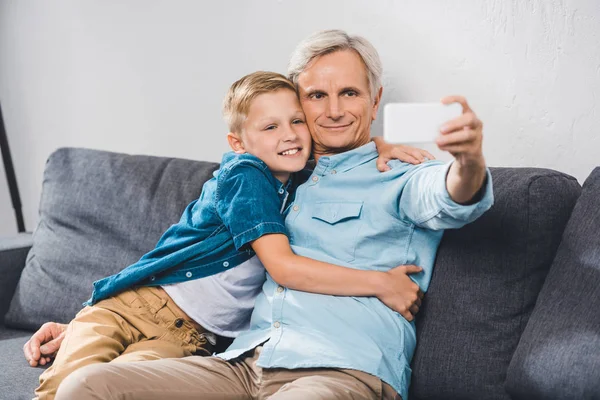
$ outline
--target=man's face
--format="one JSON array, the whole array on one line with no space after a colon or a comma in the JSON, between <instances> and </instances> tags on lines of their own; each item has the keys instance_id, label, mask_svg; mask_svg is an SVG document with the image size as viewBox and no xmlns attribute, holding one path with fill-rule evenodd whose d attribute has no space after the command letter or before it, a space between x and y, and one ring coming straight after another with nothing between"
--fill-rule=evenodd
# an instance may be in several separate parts
<instances>
[{"instance_id":1,"label":"man's face","mask_svg":"<svg viewBox=\"0 0 600 400\"><path fill-rule=\"evenodd\" d=\"M366 68L360 57L355 51L344 50L317 57L298 77L298 86L300 100L313 141L313 151L315 155L334 154L350 150L366 144L370 139L370 131L371 123L375 119L381 96L381 89L378 93L376 99L372 99L370 91Z\"/></svg>"}]
</instances>

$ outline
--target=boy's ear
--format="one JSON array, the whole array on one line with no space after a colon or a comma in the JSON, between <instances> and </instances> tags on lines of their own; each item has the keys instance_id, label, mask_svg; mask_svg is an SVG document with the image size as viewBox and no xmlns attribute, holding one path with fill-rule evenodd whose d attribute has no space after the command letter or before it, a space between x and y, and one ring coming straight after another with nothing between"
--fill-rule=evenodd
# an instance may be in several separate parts
<instances>
[{"instance_id":1,"label":"boy's ear","mask_svg":"<svg viewBox=\"0 0 600 400\"><path fill-rule=\"evenodd\" d=\"M243 143L240 137L237 133L229 132L227 136L227 140L228 140L230 146L234 152L238 154L242 154L246 153Z\"/></svg>"}]
</instances>

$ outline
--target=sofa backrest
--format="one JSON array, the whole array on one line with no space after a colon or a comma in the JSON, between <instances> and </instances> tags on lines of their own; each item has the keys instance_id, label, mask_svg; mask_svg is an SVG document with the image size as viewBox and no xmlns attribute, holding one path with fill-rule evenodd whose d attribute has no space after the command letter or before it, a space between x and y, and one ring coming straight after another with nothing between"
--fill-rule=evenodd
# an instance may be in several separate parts
<instances>
[{"instance_id":1,"label":"sofa backrest","mask_svg":"<svg viewBox=\"0 0 600 400\"><path fill-rule=\"evenodd\" d=\"M558 251L537 301L535 309L522 336L509 368L507 378L507 389L514 399L523 400L549 399L574 400L585 399L600 400L600 166L591 173L584 183L582 193L574 209L566 228Z\"/></svg>"},{"instance_id":2,"label":"sofa backrest","mask_svg":"<svg viewBox=\"0 0 600 400\"><path fill-rule=\"evenodd\" d=\"M574 178L551 170L524 168L492 168L495 202L494 206L477 221L459 230L446 231L439 249L430 286L417 319L417 347L412 363L413 373L410 399L510 399L504 388L506 371L535 303L559 244L563 230L581 190L580 186Z\"/></svg>"},{"instance_id":3,"label":"sofa backrest","mask_svg":"<svg viewBox=\"0 0 600 400\"><path fill-rule=\"evenodd\" d=\"M212 177L219 164L170 158L132 155L85 149L61 148L49 157L45 170L40 205L40 220L34 235L34 242L5 320L6 326L18 328L35 329L48 320L66 322L71 320L90 296L93 281L117 272L134 262L143 254L153 248L163 232L173 223L178 221L187 204L199 196L203 183Z\"/></svg>"}]
</instances>

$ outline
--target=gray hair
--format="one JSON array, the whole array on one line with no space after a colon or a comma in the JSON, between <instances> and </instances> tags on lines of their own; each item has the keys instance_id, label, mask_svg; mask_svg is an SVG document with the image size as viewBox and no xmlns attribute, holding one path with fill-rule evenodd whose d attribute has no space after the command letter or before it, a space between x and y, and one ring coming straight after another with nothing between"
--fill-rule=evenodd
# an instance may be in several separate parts
<instances>
[{"instance_id":1,"label":"gray hair","mask_svg":"<svg viewBox=\"0 0 600 400\"><path fill-rule=\"evenodd\" d=\"M377 93L381 87L382 63L376 50L370 42L361 36L350 36L345 31L339 30L323 30L315 33L308 37L299 44L293 52L288 65L288 77L297 87L299 74L304 71L315 58L338 51L347 50L353 50L360 56L366 68L368 81L372 99L376 98Z\"/></svg>"}]
</instances>

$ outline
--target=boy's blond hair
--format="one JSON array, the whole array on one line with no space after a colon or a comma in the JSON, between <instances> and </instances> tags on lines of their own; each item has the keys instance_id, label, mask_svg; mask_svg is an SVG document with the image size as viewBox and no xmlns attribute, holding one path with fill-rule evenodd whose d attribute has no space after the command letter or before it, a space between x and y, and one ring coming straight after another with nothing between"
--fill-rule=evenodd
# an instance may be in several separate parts
<instances>
[{"instance_id":1,"label":"boy's blond hair","mask_svg":"<svg viewBox=\"0 0 600 400\"><path fill-rule=\"evenodd\" d=\"M265 71L258 71L243 77L232 84L223 102L223 116L228 126L230 132L241 133L243 123L248 114L252 100L261 94L273 92L282 89L287 89L296 92L294 84L282 74Z\"/></svg>"}]
</instances>

